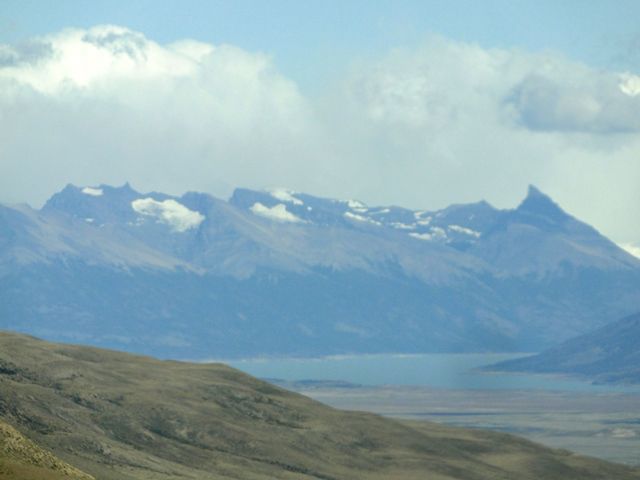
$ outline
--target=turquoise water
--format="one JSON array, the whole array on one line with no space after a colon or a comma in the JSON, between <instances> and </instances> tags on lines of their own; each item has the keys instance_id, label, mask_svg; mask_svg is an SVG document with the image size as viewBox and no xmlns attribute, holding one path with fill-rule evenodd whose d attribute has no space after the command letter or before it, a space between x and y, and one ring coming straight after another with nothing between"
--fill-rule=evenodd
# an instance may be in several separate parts
<instances>
[{"instance_id":1,"label":"turquoise water","mask_svg":"<svg viewBox=\"0 0 640 480\"><path fill-rule=\"evenodd\" d=\"M224 362L256 377L294 381L299 380L334 380L372 386L389 385L410 385L452 389L519 389L575 391L590 392L640 392L640 386L613 386L593 385L588 382L561 376L514 374L488 374L474 371L475 368L505 360L522 356L524 354L422 354L418 355L368 355L344 356L309 359L257 359L235 360Z\"/></svg>"}]
</instances>

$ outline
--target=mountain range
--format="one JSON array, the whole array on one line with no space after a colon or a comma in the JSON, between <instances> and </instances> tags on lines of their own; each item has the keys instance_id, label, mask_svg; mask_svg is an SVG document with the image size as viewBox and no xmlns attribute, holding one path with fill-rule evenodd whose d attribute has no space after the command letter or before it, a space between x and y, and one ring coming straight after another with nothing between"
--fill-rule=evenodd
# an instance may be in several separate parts
<instances>
[{"instance_id":1,"label":"mountain range","mask_svg":"<svg viewBox=\"0 0 640 480\"><path fill-rule=\"evenodd\" d=\"M38 210L25 205L0 205L0 327L32 334L52 340L83 343L173 358L224 358L269 355L323 355L343 353L537 351L640 310L640 262L590 226L567 214L549 197L532 186L519 206L501 211L484 202L455 205L437 211L415 210L394 206L371 207L355 200L327 199L283 189L264 191L237 189L227 202L204 193L189 192L179 197L157 192L139 193L126 183L123 187L67 185Z\"/></svg>"}]
</instances>

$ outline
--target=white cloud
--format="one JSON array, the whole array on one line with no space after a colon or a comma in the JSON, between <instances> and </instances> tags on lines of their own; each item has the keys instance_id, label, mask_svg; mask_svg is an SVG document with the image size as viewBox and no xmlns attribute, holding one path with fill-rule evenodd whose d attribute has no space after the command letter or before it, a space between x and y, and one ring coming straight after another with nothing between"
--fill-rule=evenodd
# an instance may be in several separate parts
<instances>
[{"instance_id":1,"label":"white cloud","mask_svg":"<svg viewBox=\"0 0 640 480\"><path fill-rule=\"evenodd\" d=\"M0 191L4 201L40 202L67 183L90 185L131 181L141 189L181 193L186 190L200 190L226 196L234 186L258 188L276 184L334 198L362 198L368 205L393 204L430 210L450 204L485 199L502 208L515 206L530 183L538 185L571 213L591 223L610 237L640 239L640 225L628 220L635 217L634 205L639 204L640 90L636 73L599 71L556 54L485 48L440 37L428 38L420 48L382 52L370 61L357 63L343 77L312 98L302 94L293 80L280 73L269 56L228 45L212 45L187 39L165 46L123 27L101 26L89 29L69 29L14 46L0 46Z\"/></svg>"},{"instance_id":2,"label":"white cloud","mask_svg":"<svg viewBox=\"0 0 640 480\"><path fill-rule=\"evenodd\" d=\"M640 96L632 97L620 91L620 74L595 69L553 53L531 53L518 50L490 49L440 38L432 38L418 50L397 50L354 69L333 101L344 108L342 117L333 116L336 106L329 112L334 128L333 140L356 158L343 167L355 194L373 204L380 202L432 209L456 202L467 202L485 199L499 207L514 207L524 195L528 182L538 185L572 213L614 238L640 238L640 227L627 221L635 215L631 206L640 202L637 186L640 175L640 103ZM372 191L391 193L373 196Z\"/></svg>"},{"instance_id":3,"label":"white cloud","mask_svg":"<svg viewBox=\"0 0 640 480\"><path fill-rule=\"evenodd\" d=\"M229 193L230 185L256 186L276 175L280 184L296 184L291 165L315 156L309 152L319 151L309 105L294 83L277 72L270 57L226 45L211 45L189 40L163 46L136 32L121 27L100 26L86 30L71 29L39 38L21 46L1 46L0 51L0 161L6 174L14 180L10 195L18 200L26 200L18 189L34 181L40 201L68 182L84 184L134 182L143 189L176 192L192 189ZM38 179L31 174L39 171Z\"/></svg>"},{"instance_id":4,"label":"white cloud","mask_svg":"<svg viewBox=\"0 0 640 480\"><path fill-rule=\"evenodd\" d=\"M392 127L400 125L423 130L427 128L433 133L467 121L501 121L506 128L512 121L531 130L604 132L617 131L640 131L640 98L634 98L640 91L640 76L599 71L554 54L536 54L515 50L484 49L476 45L455 42L436 37L427 42L419 51L397 51L370 65L356 71L347 83L348 101L365 119Z\"/></svg>"},{"instance_id":5,"label":"white cloud","mask_svg":"<svg viewBox=\"0 0 640 480\"><path fill-rule=\"evenodd\" d=\"M625 74L621 74L619 86L620 90L625 94L629 96L634 97L640 95L640 76L627 73L623 73Z\"/></svg>"},{"instance_id":6,"label":"white cloud","mask_svg":"<svg viewBox=\"0 0 640 480\"><path fill-rule=\"evenodd\" d=\"M618 245L632 255L638 258L640 258L640 245L638 245L630 243L622 243Z\"/></svg>"},{"instance_id":7,"label":"white cloud","mask_svg":"<svg viewBox=\"0 0 640 480\"><path fill-rule=\"evenodd\" d=\"M153 81L159 78L177 78L195 75L207 59L217 50L214 46L194 41L183 41L164 47L146 38L143 34L119 26L103 25L86 30L68 29L56 34L33 40L17 47L5 46L0 47L0 78L10 79L20 84L29 86L39 93L54 95L92 91L110 92L110 83L130 79L137 81ZM229 47L218 47L222 50Z\"/></svg>"},{"instance_id":8,"label":"white cloud","mask_svg":"<svg viewBox=\"0 0 640 480\"><path fill-rule=\"evenodd\" d=\"M522 125L535 130L560 131L579 131L599 133L618 132L640 132L640 98L635 98L635 88L640 88L640 84L635 87L632 77L620 84L617 76L612 74L602 74L587 71L582 73L578 80L572 76L553 79L535 74L529 76L516 86L508 102L512 105Z\"/></svg>"},{"instance_id":9,"label":"white cloud","mask_svg":"<svg viewBox=\"0 0 640 480\"><path fill-rule=\"evenodd\" d=\"M152 198L145 198L143 199L137 199L131 202L131 206L133 210L142 215L153 217L158 221L167 225L173 230L177 232L183 232L196 227L206 219L201 213L189 209L173 199L169 199L162 201L157 201Z\"/></svg>"},{"instance_id":10,"label":"white cloud","mask_svg":"<svg viewBox=\"0 0 640 480\"><path fill-rule=\"evenodd\" d=\"M249 209L255 214L269 219L275 221L281 222L296 223L303 221L298 217L287 210L285 204L278 204L272 207L268 207L258 202L257 202Z\"/></svg>"}]
</instances>

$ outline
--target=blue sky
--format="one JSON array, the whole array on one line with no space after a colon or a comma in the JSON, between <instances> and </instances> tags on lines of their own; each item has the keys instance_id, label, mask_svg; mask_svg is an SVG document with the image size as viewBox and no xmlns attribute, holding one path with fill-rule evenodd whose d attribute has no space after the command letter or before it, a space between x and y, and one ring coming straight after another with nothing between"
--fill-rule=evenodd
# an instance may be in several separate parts
<instances>
[{"instance_id":1,"label":"blue sky","mask_svg":"<svg viewBox=\"0 0 640 480\"><path fill-rule=\"evenodd\" d=\"M484 47L519 48L533 51L552 50L601 68L640 70L640 2L631 0L506 1L417 0L413 1L233 1L184 1L62 0L54 2L31 0L1 0L0 5L0 42L11 43L70 27L85 27L107 23L126 26L162 43L191 38L216 44L229 43L251 51L261 51L272 55L279 68L305 88L317 89L317 82L332 78L358 58L369 58L391 48L417 46L430 34L439 34L452 39L477 43Z\"/></svg>"},{"instance_id":2,"label":"blue sky","mask_svg":"<svg viewBox=\"0 0 640 480\"><path fill-rule=\"evenodd\" d=\"M515 207L531 184L537 185L569 211L620 243L640 245L640 223L635 220L640 199L640 5L639 1L349 1L341 2L265 1L60 1L0 0L0 201L38 204L69 182L81 185L130 182L140 190L162 190L178 194L186 190L203 190L225 198L237 186L258 188L287 187L315 194L428 209L485 199L499 207Z\"/></svg>"}]
</instances>

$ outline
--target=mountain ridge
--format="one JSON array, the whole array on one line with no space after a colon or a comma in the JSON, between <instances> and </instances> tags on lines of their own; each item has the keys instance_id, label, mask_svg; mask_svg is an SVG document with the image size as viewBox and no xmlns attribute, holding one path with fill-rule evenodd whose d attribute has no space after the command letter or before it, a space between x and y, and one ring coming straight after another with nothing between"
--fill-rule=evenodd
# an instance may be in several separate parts
<instances>
[{"instance_id":1,"label":"mountain ridge","mask_svg":"<svg viewBox=\"0 0 640 480\"><path fill-rule=\"evenodd\" d=\"M68 185L40 210L0 205L0 326L57 340L78 341L178 358L210 357L212 353L229 357L265 355L467 351L535 351L640 309L640 261L562 209L533 186L524 201L514 210L499 210L484 202L454 205L434 212L386 206L371 207L355 200L329 199L283 189L264 191L237 189L227 202L204 193L189 192L179 197L156 192L140 193L127 184L121 187Z\"/></svg>"},{"instance_id":2,"label":"mountain ridge","mask_svg":"<svg viewBox=\"0 0 640 480\"><path fill-rule=\"evenodd\" d=\"M545 373L574 375L598 383L640 384L640 348L638 340L640 339L640 312L608 324L592 332L568 340L536 355L508 361L486 367L487 370L500 371L516 371L532 373Z\"/></svg>"}]
</instances>

